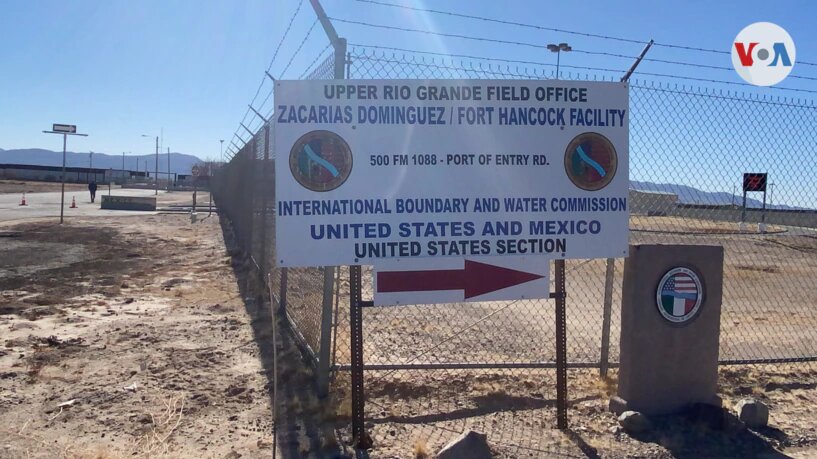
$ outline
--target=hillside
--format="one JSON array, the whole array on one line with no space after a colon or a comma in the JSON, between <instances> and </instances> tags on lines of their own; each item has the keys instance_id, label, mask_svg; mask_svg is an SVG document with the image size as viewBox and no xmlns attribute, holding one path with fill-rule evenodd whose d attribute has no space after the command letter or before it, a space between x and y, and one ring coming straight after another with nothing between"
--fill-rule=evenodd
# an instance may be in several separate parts
<instances>
[{"instance_id":1,"label":"hillside","mask_svg":"<svg viewBox=\"0 0 817 459\"><path fill-rule=\"evenodd\" d=\"M0 149L0 164L19 164L53 166L62 166L62 153L43 149L26 149L6 150ZM187 154L170 152L170 173L189 174L193 165L203 162L198 157ZM123 156L93 152L93 167L103 169L123 169ZM144 170L146 162L149 171L154 172L156 159L154 154L146 155L125 155L125 169L136 170L138 160L138 170ZM66 152L66 167L89 167L91 155L87 152L82 153ZM168 166L168 153L159 153L159 172L167 172Z\"/></svg>"},{"instance_id":2,"label":"hillside","mask_svg":"<svg viewBox=\"0 0 817 459\"><path fill-rule=\"evenodd\" d=\"M687 204L718 205L742 205L742 194L734 196L728 192L708 192L689 186L677 184L658 183L643 181L637 181L631 180L630 185L631 189L650 192L659 192L676 194L680 203ZM747 196L747 208L762 208L762 200L755 199ZM801 208L775 204L769 208L782 209L803 209ZM751 193L748 195L761 196L762 193Z\"/></svg>"}]
</instances>

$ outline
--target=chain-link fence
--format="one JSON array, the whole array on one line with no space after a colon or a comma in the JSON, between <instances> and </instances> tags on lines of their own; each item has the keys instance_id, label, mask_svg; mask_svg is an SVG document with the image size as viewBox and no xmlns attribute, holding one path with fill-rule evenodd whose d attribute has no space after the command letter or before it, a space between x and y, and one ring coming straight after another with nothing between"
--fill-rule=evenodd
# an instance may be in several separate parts
<instances>
[{"instance_id":1,"label":"chain-link fence","mask_svg":"<svg viewBox=\"0 0 817 459\"><path fill-rule=\"evenodd\" d=\"M275 167L271 124L265 123L235 155L230 162L222 166L215 175L213 182L213 194L220 209L233 225L238 244L252 260L260 276L272 279L272 290L275 294L274 302L289 321L291 328L302 348L311 358L311 363L316 366L320 363L322 307L325 301L332 301L332 283L328 286L329 297L324 296L326 268L299 268L281 269L277 267L274 256L275 238ZM306 79L330 79L335 77L334 56L322 61L307 75ZM324 343L324 349L328 349L330 344Z\"/></svg>"},{"instance_id":2,"label":"chain-link fence","mask_svg":"<svg viewBox=\"0 0 817 459\"><path fill-rule=\"evenodd\" d=\"M817 165L808 160L817 153L817 106L812 102L745 95L655 82L630 82L630 225L631 243L698 244L723 245L725 252L720 357L723 364L817 361L817 312L811 306L817 299L817 185ZM365 308L363 313L367 403L371 430L383 455L414 437L439 445L467 427L481 430L506 452L539 451L547 441L540 429L553 423L555 336L554 303L550 300L521 300L517 301ZM274 155L268 123L219 171L213 186L218 207L232 222L240 243L263 273L270 273L291 326L317 367L332 371L332 395L341 400L349 394L350 345L348 269L305 268L281 270L274 265ZM568 360L571 367L571 400L614 389L588 377L617 362L623 259L567 261L567 306ZM555 75L535 67L511 68L478 61L454 61L355 48L346 55L346 78L365 79L419 78L428 79L549 79ZM744 213L741 181L744 172L769 172L769 196L750 196ZM338 78L333 55L308 74L310 79ZM363 298L372 298L372 271L363 270ZM593 76L561 73L562 78L601 80Z\"/></svg>"}]
</instances>

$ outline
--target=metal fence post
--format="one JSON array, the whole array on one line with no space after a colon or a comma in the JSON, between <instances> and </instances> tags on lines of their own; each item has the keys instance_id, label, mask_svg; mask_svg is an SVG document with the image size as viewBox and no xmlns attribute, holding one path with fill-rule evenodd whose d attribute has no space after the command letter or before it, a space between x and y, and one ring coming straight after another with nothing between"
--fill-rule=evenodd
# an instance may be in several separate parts
<instances>
[{"instance_id":1,"label":"metal fence post","mask_svg":"<svg viewBox=\"0 0 817 459\"><path fill-rule=\"evenodd\" d=\"M247 164L248 170L246 176L251 178L248 184L248 188L250 192L247 197L248 203L247 221L248 225L247 245L246 249L252 259L255 259L255 227L255 209L256 203L255 182L257 167L258 139L254 135L251 140L251 148L247 154L252 156L247 158Z\"/></svg>"},{"instance_id":2,"label":"metal fence post","mask_svg":"<svg viewBox=\"0 0 817 459\"><path fill-rule=\"evenodd\" d=\"M329 388L330 357L332 328L334 277L335 268L327 266L323 268L323 294L320 337L320 347L319 351L317 380L318 384L318 395L322 398L327 396Z\"/></svg>"},{"instance_id":3,"label":"metal fence post","mask_svg":"<svg viewBox=\"0 0 817 459\"><path fill-rule=\"evenodd\" d=\"M284 267L285 268L281 268L281 279L279 297L279 309L281 313L286 314L287 302L287 292L288 268Z\"/></svg>"},{"instance_id":4,"label":"metal fence post","mask_svg":"<svg viewBox=\"0 0 817 459\"><path fill-rule=\"evenodd\" d=\"M270 128L268 123L264 129L264 137L265 135L263 158L261 177L261 202L262 208L261 213L260 256L259 264L263 275L268 274L267 263L267 226L268 190L268 180Z\"/></svg>"},{"instance_id":5,"label":"metal fence post","mask_svg":"<svg viewBox=\"0 0 817 459\"><path fill-rule=\"evenodd\" d=\"M609 347L610 337L611 315L612 299L615 265L615 259L609 257L606 261L605 287L604 292L603 315L602 331L600 352L601 356L600 363L600 377L607 377L609 365Z\"/></svg>"},{"instance_id":6,"label":"metal fence post","mask_svg":"<svg viewBox=\"0 0 817 459\"><path fill-rule=\"evenodd\" d=\"M345 79L347 40L344 38L339 38L333 43L334 49L334 71L335 79Z\"/></svg>"}]
</instances>

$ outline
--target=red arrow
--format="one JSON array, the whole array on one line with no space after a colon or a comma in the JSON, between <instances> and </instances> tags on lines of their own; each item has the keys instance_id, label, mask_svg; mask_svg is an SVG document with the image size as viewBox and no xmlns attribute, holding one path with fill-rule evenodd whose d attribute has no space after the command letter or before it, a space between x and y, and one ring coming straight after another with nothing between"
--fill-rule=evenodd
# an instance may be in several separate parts
<instances>
[{"instance_id":1,"label":"red arrow","mask_svg":"<svg viewBox=\"0 0 817 459\"><path fill-rule=\"evenodd\" d=\"M464 298L467 299L541 278L545 276L468 260L465 260L464 269L455 270L393 271L377 272L377 289L379 293L387 293L421 291L456 290L464 290Z\"/></svg>"}]
</instances>

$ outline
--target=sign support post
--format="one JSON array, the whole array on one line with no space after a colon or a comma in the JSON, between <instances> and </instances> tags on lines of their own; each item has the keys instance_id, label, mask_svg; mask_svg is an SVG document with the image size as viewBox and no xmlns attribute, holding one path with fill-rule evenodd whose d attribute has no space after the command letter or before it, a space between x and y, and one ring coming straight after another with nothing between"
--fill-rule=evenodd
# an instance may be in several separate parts
<instances>
[{"instance_id":1,"label":"sign support post","mask_svg":"<svg viewBox=\"0 0 817 459\"><path fill-rule=\"evenodd\" d=\"M556 356L557 378L557 429L564 430L568 429L567 416L567 376L566 321L566 301L565 278L565 259L558 259L554 261L555 271L556 323Z\"/></svg>"},{"instance_id":2,"label":"sign support post","mask_svg":"<svg viewBox=\"0 0 817 459\"><path fill-rule=\"evenodd\" d=\"M67 136L72 135L87 137L87 134L80 134L76 132L76 125L53 124L51 131L43 131L43 133L59 134L63 134L63 154L62 163L61 188L60 224L64 224L64 203L65 197L64 198L66 170L66 158Z\"/></svg>"},{"instance_id":3,"label":"sign support post","mask_svg":"<svg viewBox=\"0 0 817 459\"><path fill-rule=\"evenodd\" d=\"M611 319L612 298L615 267L615 259L609 257L606 261L605 287L604 294L602 331L601 349L600 370L600 377L607 377L609 366L609 346Z\"/></svg>"},{"instance_id":4,"label":"sign support post","mask_svg":"<svg viewBox=\"0 0 817 459\"><path fill-rule=\"evenodd\" d=\"M64 193L65 189L66 169L66 157L67 137L67 133L63 133L63 150L62 161L61 184L61 196L60 219L60 224L64 224Z\"/></svg>"},{"instance_id":5,"label":"sign support post","mask_svg":"<svg viewBox=\"0 0 817 459\"><path fill-rule=\"evenodd\" d=\"M354 446L359 449L370 449L372 442L365 430L365 402L363 356L363 324L361 283L362 279L361 265L351 265L349 269L350 273L350 324L351 346L351 374L352 416L352 434Z\"/></svg>"},{"instance_id":6,"label":"sign support post","mask_svg":"<svg viewBox=\"0 0 817 459\"><path fill-rule=\"evenodd\" d=\"M331 348L332 314L335 266L326 266L322 268L323 274L323 288L320 339L320 344L318 364L318 393L319 397L324 398L328 396L329 388L330 356Z\"/></svg>"},{"instance_id":7,"label":"sign support post","mask_svg":"<svg viewBox=\"0 0 817 459\"><path fill-rule=\"evenodd\" d=\"M765 232L766 206L766 196L768 177L768 173L744 173L743 178L743 207L741 219L741 222L745 224L747 207L747 192L763 192L763 199L761 211L761 217L759 225L759 230L761 233Z\"/></svg>"}]
</instances>

